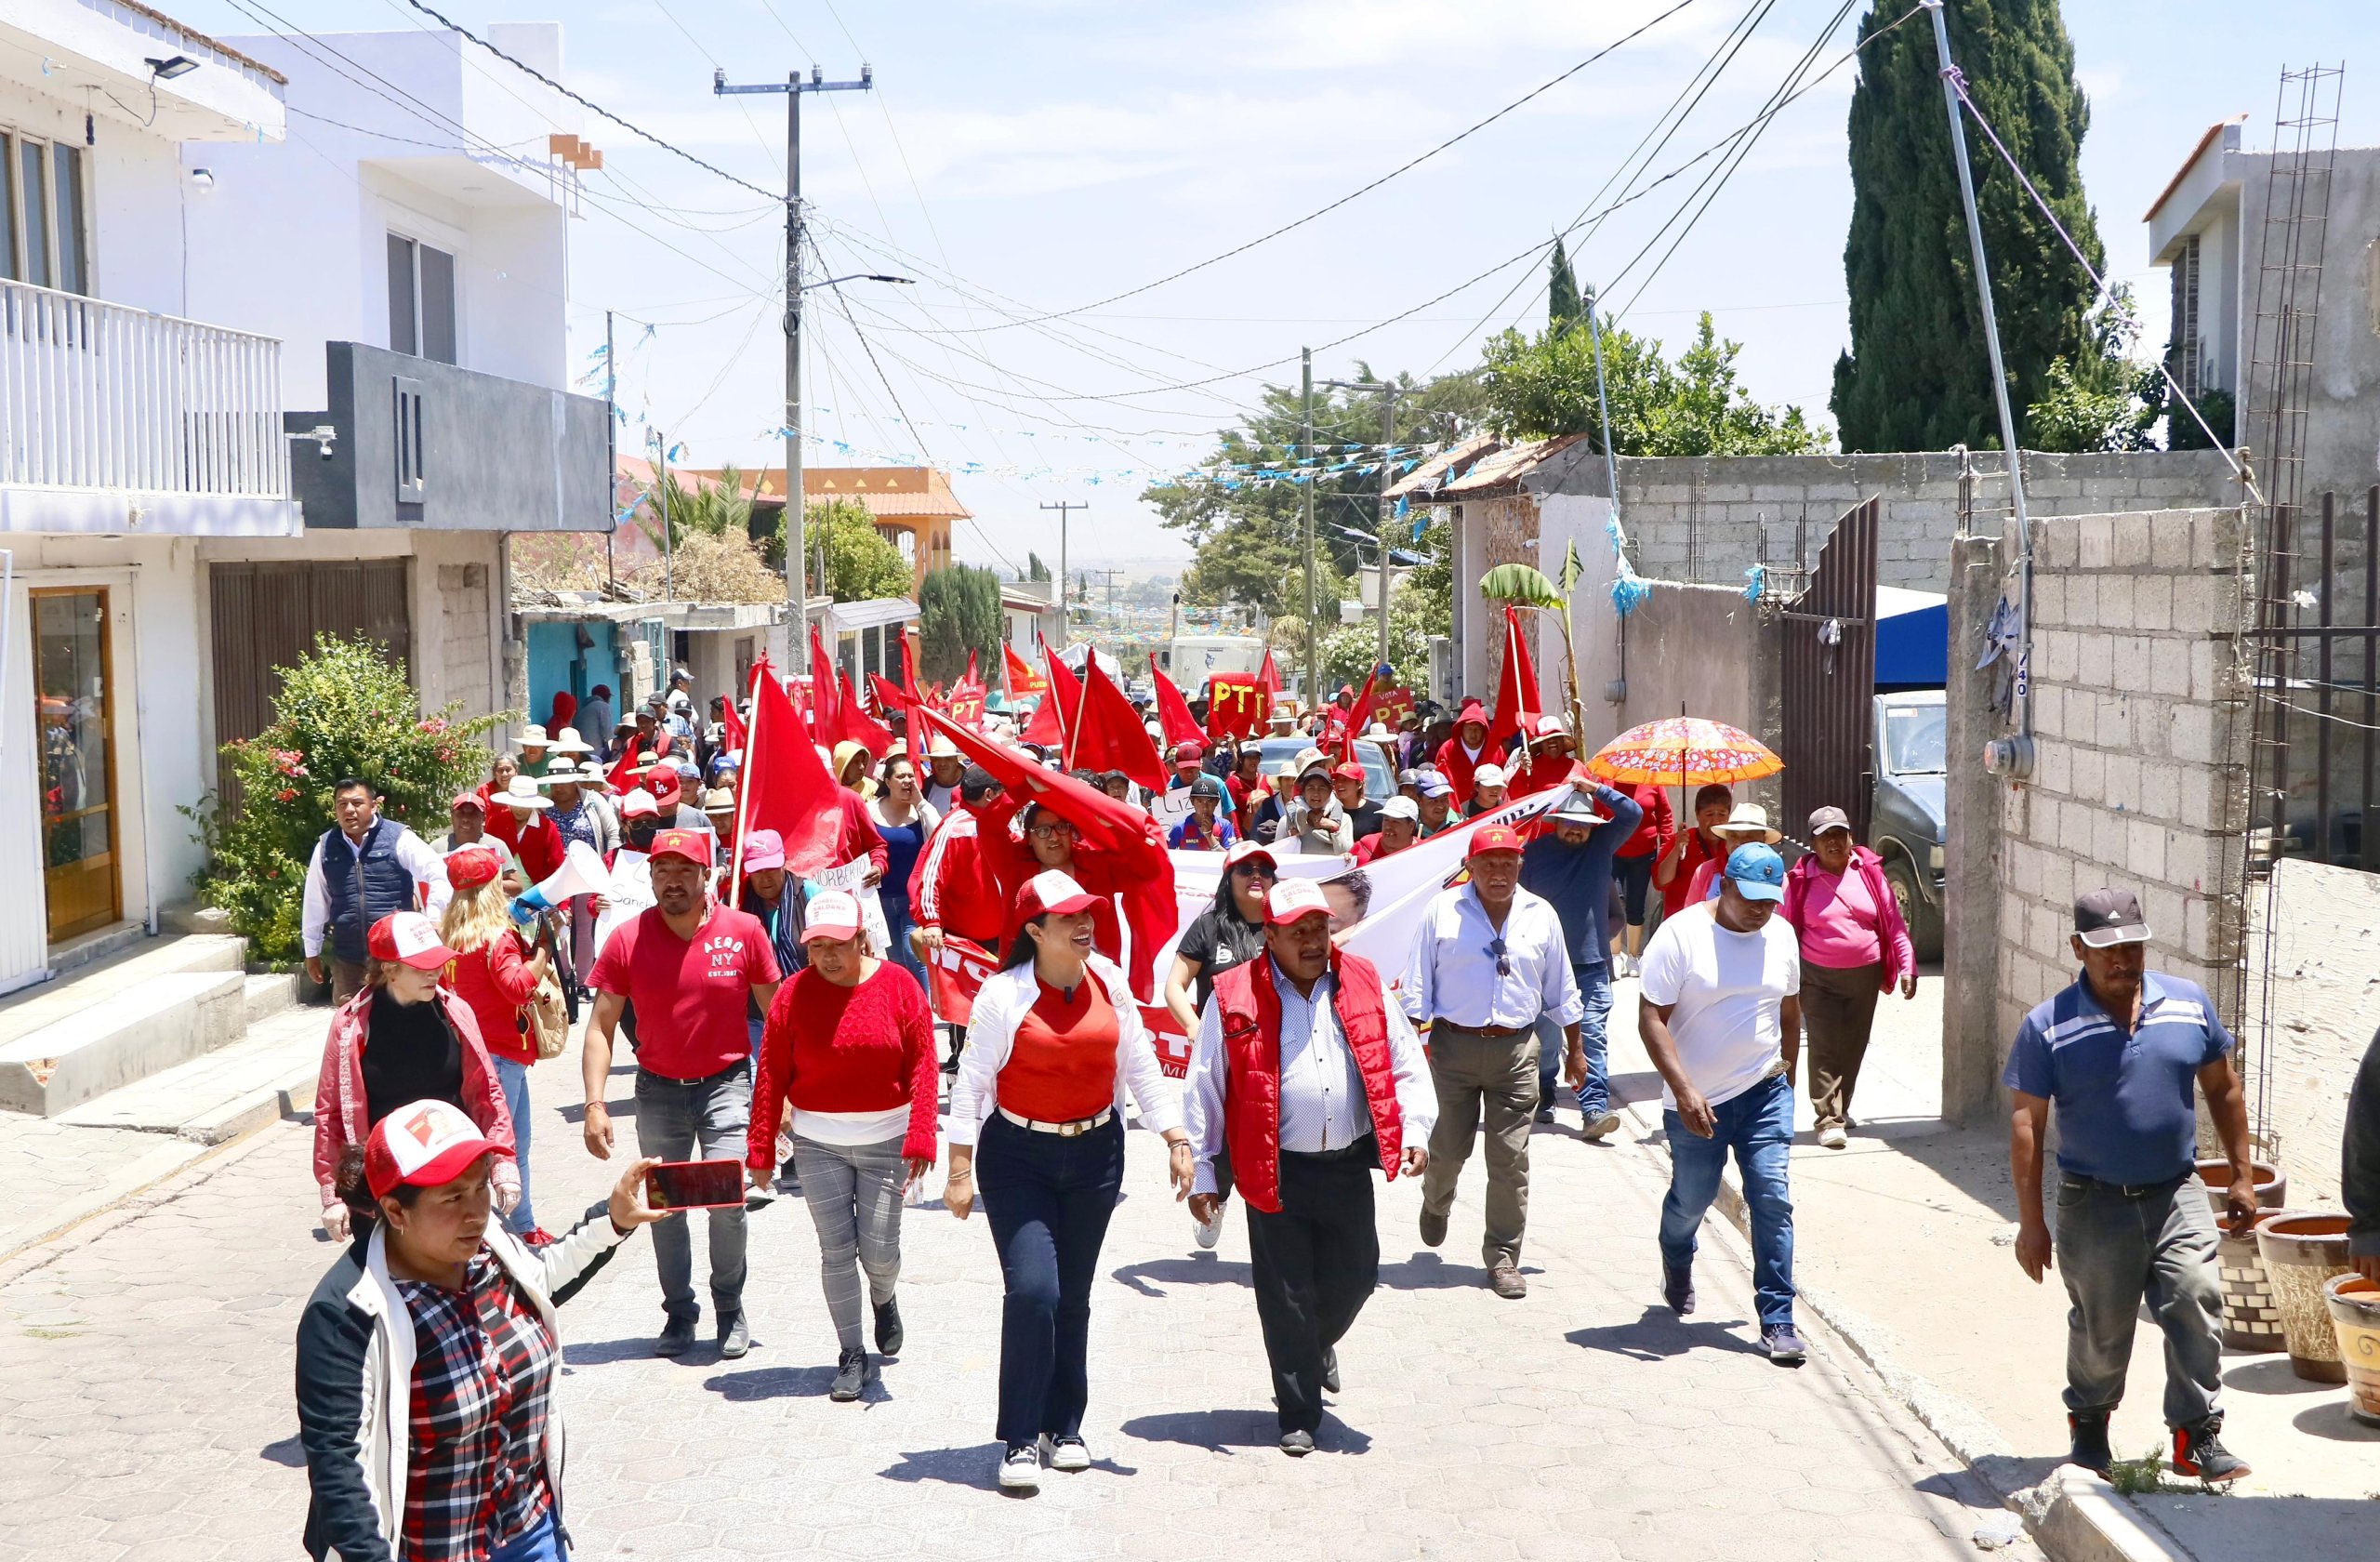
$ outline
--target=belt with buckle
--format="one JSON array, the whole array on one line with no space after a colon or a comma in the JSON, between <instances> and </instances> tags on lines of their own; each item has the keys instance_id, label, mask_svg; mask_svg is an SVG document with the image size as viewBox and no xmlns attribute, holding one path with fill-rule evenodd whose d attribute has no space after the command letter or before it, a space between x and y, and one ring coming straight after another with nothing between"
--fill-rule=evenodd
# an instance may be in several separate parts
<instances>
[{"instance_id":1,"label":"belt with buckle","mask_svg":"<svg viewBox=\"0 0 2380 1562\"><path fill-rule=\"evenodd\" d=\"M2149 1184L2120 1184L2078 1173L2066 1172L2062 1175L2069 1181L2111 1193L2128 1200L2137 1200L2172 1192L2188 1179L2188 1173Z\"/></svg>"},{"instance_id":2,"label":"belt with buckle","mask_svg":"<svg viewBox=\"0 0 2380 1562\"><path fill-rule=\"evenodd\" d=\"M1104 1126L1113 1119L1116 1110L1111 1106L1091 1118L1062 1122L1052 1122L1028 1119L1003 1106L997 1108L1000 1116L1018 1127L1036 1132L1053 1134L1062 1137L1077 1137Z\"/></svg>"},{"instance_id":3,"label":"belt with buckle","mask_svg":"<svg viewBox=\"0 0 2380 1562\"><path fill-rule=\"evenodd\" d=\"M1534 1028L1494 1026L1469 1026L1448 1020L1442 1019L1437 1021L1435 1028L1442 1028L1491 1039L1505 1039L1534 1033Z\"/></svg>"}]
</instances>

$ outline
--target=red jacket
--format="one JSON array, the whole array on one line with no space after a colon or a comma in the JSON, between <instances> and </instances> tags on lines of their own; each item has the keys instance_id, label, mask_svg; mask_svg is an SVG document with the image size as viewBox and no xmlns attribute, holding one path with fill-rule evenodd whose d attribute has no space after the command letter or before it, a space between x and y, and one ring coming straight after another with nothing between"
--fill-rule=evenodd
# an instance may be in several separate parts
<instances>
[{"instance_id":1,"label":"red jacket","mask_svg":"<svg viewBox=\"0 0 2380 1562\"><path fill-rule=\"evenodd\" d=\"M1915 971L1915 952L1899 904L1884 876L1879 855L1865 846L1854 846L1849 870L1859 872L1878 912L1878 932L1883 951L1881 990L1890 993L1903 974ZM1822 869L1814 852L1802 856L1787 873L1779 915L1800 933L1803 930L1803 917L1811 878Z\"/></svg>"},{"instance_id":2,"label":"red jacket","mask_svg":"<svg viewBox=\"0 0 2380 1562\"><path fill-rule=\"evenodd\" d=\"M520 1021L522 1007L535 996L538 984L518 936L507 930L481 950L465 953L448 966L443 983L470 1010L489 1055L529 1065L538 1061L534 1039L522 1034Z\"/></svg>"},{"instance_id":3,"label":"red jacket","mask_svg":"<svg viewBox=\"0 0 2380 1562\"><path fill-rule=\"evenodd\" d=\"M1512 772L1507 793L1508 801L1546 790L1567 782L1577 763L1569 753L1540 753L1526 766Z\"/></svg>"},{"instance_id":4,"label":"red jacket","mask_svg":"<svg viewBox=\"0 0 2380 1562\"><path fill-rule=\"evenodd\" d=\"M1614 855L1620 857L1658 856L1666 851L1675 839L1673 811L1664 789L1650 784L1618 787L1639 804L1642 814L1638 828L1619 849Z\"/></svg>"},{"instance_id":5,"label":"red jacket","mask_svg":"<svg viewBox=\"0 0 2380 1562\"><path fill-rule=\"evenodd\" d=\"M333 1013L313 1106L313 1168L324 1210L341 1202L333 1181L341 1152L348 1144L363 1144L368 1135L363 1062L374 989L367 986ZM514 1146L513 1130L502 1090L469 1008L456 996L441 988L432 999L454 1034L462 1053L463 1091L470 1118L484 1135L508 1150ZM519 1171L511 1156L497 1156L492 1176L498 1187L519 1188Z\"/></svg>"},{"instance_id":6,"label":"red jacket","mask_svg":"<svg viewBox=\"0 0 2380 1562\"><path fill-rule=\"evenodd\" d=\"M1254 960L1225 969L1215 977L1212 990L1219 1015L1227 1072L1224 1089L1225 1138L1236 1184L1252 1210L1279 1212L1281 1010L1269 960ZM1383 1169L1390 1180L1395 1178L1402 1147L1402 1130L1382 984L1375 968L1362 958L1342 951L1333 953L1332 1006L1361 1077Z\"/></svg>"},{"instance_id":7,"label":"red jacket","mask_svg":"<svg viewBox=\"0 0 2380 1562\"><path fill-rule=\"evenodd\" d=\"M1180 924L1171 860L1153 817L1140 841L1118 852L1077 843L1072 875L1087 893L1103 897L1092 909L1094 948L1127 970L1133 995L1145 1003L1157 999L1153 983L1156 956ZM1012 796L1005 795L982 814L977 835L979 854L998 885L1002 917L1002 944L1022 934L1022 923L1013 916L1019 892L1040 868L1026 843L1010 828L1021 807ZM1131 934L1127 952L1123 933L1128 926Z\"/></svg>"},{"instance_id":8,"label":"red jacket","mask_svg":"<svg viewBox=\"0 0 2380 1562\"><path fill-rule=\"evenodd\" d=\"M485 833L501 841L517 855L528 884L533 886L558 872L564 859L565 844L556 825L548 813L538 812L525 829L519 826L511 808L496 804L489 809Z\"/></svg>"},{"instance_id":9,"label":"red jacket","mask_svg":"<svg viewBox=\"0 0 2380 1562\"><path fill-rule=\"evenodd\" d=\"M983 859L979 837L980 819L976 810L962 803L940 822L913 867L908 897L915 921L920 928L936 927L950 934L964 937L988 948L996 946L1005 926L1006 909L997 879Z\"/></svg>"},{"instance_id":10,"label":"red jacket","mask_svg":"<svg viewBox=\"0 0 2380 1562\"><path fill-rule=\"evenodd\" d=\"M1474 773L1479 764L1501 762L1501 753L1493 744L1484 746L1475 761L1464 753L1459 734L1441 744L1433 760L1434 766L1450 784L1459 806L1472 796Z\"/></svg>"}]
</instances>

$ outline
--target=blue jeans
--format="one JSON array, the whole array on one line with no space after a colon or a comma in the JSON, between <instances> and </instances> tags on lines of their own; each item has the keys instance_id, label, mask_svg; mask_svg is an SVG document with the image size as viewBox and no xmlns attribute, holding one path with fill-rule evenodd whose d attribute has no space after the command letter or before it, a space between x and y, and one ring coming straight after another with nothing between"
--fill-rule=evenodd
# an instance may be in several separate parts
<instances>
[{"instance_id":1,"label":"blue jeans","mask_svg":"<svg viewBox=\"0 0 2380 1562\"><path fill-rule=\"evenodd\" d=\"M1575 1092L1578 1105L1590 1122L1608 1110L1607 1022L1613 1000L1607 960L1574 963L1574 974L1584 1006L1580 1036L1587 1065L1587 1081ZM1563 1026L1547 1015L1540 1015L1535 1026L1539 1038L1540 1100L1551 1100L1554 1094L1565 1044Z\"/></svg>"},{"instance_id":2,"label":"blue jeans","mask_svg":"<svg viewBox=\"0 0 2380 1562\"><path fill-rule=\"evenodd\" d=\"M568 1554L564 1546L556 1510L549 1508L548 1514L539 1523L512 1541L493 1546L488 1555L488 1562L567 1562Z\"/></svg>"},{"instance_id":3,"label":"blue jeans","mask_svg":"<svg viewBox=\"0 0 2380 1562\"><path fill-rule=\"evenodd\" d=\"M1662 1204L1659 1238L1664 1266L1676 1269L1690 1265L1696 1251L1699 1224L1717 1195L1728 1152L1735 1156L1751 1220L1756 1305L1763 1330L1792 1324L1792 1213L1788 1183L1789 1148L1792 1135L1793 1087L1789 1076L1778 1073L1713 1108L1715 1132L1707 1140L1689 1132L1674 1109L1663 1113L1673 1164L1672 1184Z\"/></svg>"},{"instance_id":4,"label":"blue jeans","mask_svg":"<svg viewBox=\"0 0 2380 1562\"><path fill-rule=\"evenodd\" d=\"M678 1080L640 1068L634 1084L639 1153L669 1161L712 1158L743 1159L753 1085L750 1063L747 1060L706 1079ZM740 1204L707 1210L710 1286L718 1323L723 1330L739 1313L747 1273L747 1210ZM667 1317L692 1321L700 1315L692 1285L691 1211L669 1214L650 1227Z\"/></svg>"},{"instance_id":5,"label":"blue jeans","mask_svg":"<svg viewBox=\"0 0 2380 1562\"><path fill-rule=\"evenodd\" d=\"M906 897L896 897L879 893L879 900L886 921L891 947L885 952L885 956L915 977L923 987L928 980L926 970L912 950L908 937L915 925Z\"/></svg>"},{"instance_id":6,"label":"blue jeans","mask_svg":"<svg viewBox=\"0 0 2380 1562\"><path fill-rule=\"evenodd\" d=\"M491 1058L510 1116L515 1141L515 1159L520 1180L521 1200L505 1221L505 1228L516 1237L525 1235L536 1228L531 1195L530 1156L532 1106L530 1100L527 1064L496 1055Z\"/></svg>"},{"instance_id":7,"label":"blue jeans","mask_svg":"<svg viewBox=\"0 0 2380 1562\"><path fill-rule=\"evenodd\" d=\"M1003 1271L1004 1284L997 1435L1007 1448L1031 1446L1038 1436L1078 1436L1088 1397L1087 1350L1091 1301L1102 1246L1120 1189L1124 1160L1124 1131L1119 1116L1099 1129L1070 1138L1022 1129L996 1114L984 1122L975 1157L977 1182Z\"/></svg>"}]
</instances>

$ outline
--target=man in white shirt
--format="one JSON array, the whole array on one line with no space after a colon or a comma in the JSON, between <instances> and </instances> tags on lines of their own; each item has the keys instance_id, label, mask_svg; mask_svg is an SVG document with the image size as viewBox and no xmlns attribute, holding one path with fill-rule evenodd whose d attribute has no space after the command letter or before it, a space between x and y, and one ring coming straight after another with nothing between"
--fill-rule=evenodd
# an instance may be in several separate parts
<instances>
[{"instance_id":1,"label":"man in white shirt","mask_svg":"<svg viewBox=\"0 0 2380 1562\"><path fill-rule=\"evenodd\" d=\"M1379 1251L1370 1172L1421 1173L1430 1158L1422 1145L1437 1115L1418 1038L1369 962L1331 946L1329 905L1313 880L1292 879L1278 882L1266 896L1265 958L1219 973L1200 1022L1188 1074L1187 1126L1196 1164L1192 1213L1203 1224L1216 1220L1220 1199L1216 1160L1228 1147L1236 1185L1247 1202L1253 1289L1273 1379L1283 1451L1297 1458L1315 1449L1325 1393L1341 1389L1335 1349L1377 1285Z\"/></svg>"},{"instance_id":2,"label":"man in white shirt","mask_svg":"<svg viewBox=\"0 0 2380 1562\"><path fill-rule=\"evenodd\" d=\"M1535 1024L1541 1013L1564 1026L1567 1079L1574 1089L1586 1079L1580 1027L1583 1008L1558 915L1550 903L1519 886L1522 838L1507 826L1486 826L1475 830L1468 850L1468 883L1440 892L1426 907L1399 993L1407 1014L1417 1023L1431 1021L1430 1065L1439 1105L1422 1190L1420 1235L1431 1248L1444 1241L1455 1187L1486 1111L1488 1187L1483 1253L1490 1286L1501 1298L1519 1299L1527 1291L1518 1265L1527 1208L1530 1132L1539 1094Z\"/></svg>"},{"instance_id":3,"label":"man in white shirt","mask_svg":"<svg viewBox=\"0 0 2380 1562\"><path fill-rule=\"evenodd\" d=\"M363 988L366 931L384 915L416 909L422 884L444 882L444 860L405 826L380 817L381 798L366 781L350 775L336 782L333 797L334 826L316 841L304 880L301 906L301 945L308 978L319 984L326 979L324 958L326 942L331 961L328 975L335 1002L343 1003Z\"/></svg>"},{"instance_id":4,"label":"man in white shirt","mask_svg":"<svg viewBox=\"0 0 2380 1562\"><path fill-rule=\"evenodd\" d=\"M1783 894L1784 865L1772 847L1754 843L1738 846L1727 859L1717 896L1664 920L1645 952L1640 968L1640 1035L1664 1083L1665 1124L1673 1169L1659 1227L1666 1301L1682 1317L1695 1310L1692 1271L1699 1224L1716 1195L1729 1151L1736 1157L1750 1216L1756 1301L1765 1349L1773 1362L1798 1367L1806 1354L1793 1324L1792 1221L1787 1169L1793 1127L1792 1079L1800 1044L1799 943L1792 927L1774 914Z\"/></svg>"}]
</instances>

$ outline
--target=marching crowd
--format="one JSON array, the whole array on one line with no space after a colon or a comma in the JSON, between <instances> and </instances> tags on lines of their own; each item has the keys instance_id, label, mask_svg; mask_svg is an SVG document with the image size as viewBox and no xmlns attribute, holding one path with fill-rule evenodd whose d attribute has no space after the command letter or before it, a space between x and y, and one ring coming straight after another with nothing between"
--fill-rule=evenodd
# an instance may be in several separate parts
<instances>
[{"instance_id":1,"label":"marching crowd","mask_svg":"<svg viewBox=\"0 0 2380 1562\"><path fill-rule=\"evenodd\" d=\"M856 1401L906 1341L898 1300L902 1220L939 1161L947 1212L986 1218L1004 1283L996 1432L1003 1489L1086 1467L1087 1337L1102 1245L1124 1178L1127 1116L1167 1142L1169 1185L1210 1248L1235 1192L1245 1206L1256 1312L1286 1454L1313 1451L1343 1339L1376 1285L1380 1252L1371 1172L1421 1180L1420 1239L1438 1247L1475 1143L1484 1154L1486 1285L1522 1299L1533 1125L1553 1120L1560 1073L1590 1141L1615 1131L1606 1047L1616 975L1638 981L1638 1030L1660 1078L1673 1176L1659 1216L1660 1294L1680 1317L1694 1311L1697 1233L1732 1156L1749 1209L1760 1331L1770 1360L1799 1364L1788 1152L1805 1031L1819 1144L1842 1147L1879 998L1916 993L1916 960L1892 889L1841 809L1819 808L1790 869L1764 810L1704 785L1682 829L1662 789L1593 780L1558 720L1495 744L1477 700L1445 721L1352 732L1325 710L1259 743L1174 745L1165 796L1116 774L1065 774L998 717L964 749L939 722L909 751L836 747L837 871L798 875L775 831L737 828L743 712L722 697L699 719L682 669L668 691L614 726L607 689L558 708L451 809L450 832L434 845L383 814L369 778L344 778L306 877L303 946L336 1001L316 1102L313 1168L326 1232L346 1245L304 1314L298 1397L313 1499L305 1539L315 1557L552 1559L564 1554L555 1313L639 1226L651 1224L663 1317L655 1355L694 1348L694 1219L704 1224L711 1325L721 1357L748 1351L747 1217L790 1179L813 1218L838 1359L829 1397ZM2105 891L2077 907L2078 982L2028 1022L2009 1068L2018 1113L2019 1258L2037 1278L2050 1260L2037 1132L2054 1100L2062 1122L2056 1258L2076 1297L2069 1393L2079 1460L2100 1452L2144 1287L2167 1330L2177 1463L2216 1479L2245 1470L2217 1441L2211 1351L2199 1348L2213 1255L2205 1199L2164 1186L2198 1081L2245 1169L2228 1039L2196 988L2140 973L2137 904ZM634 1054L634 1153L606 1202L544 1230L531 1204L529 1068L560 1054L582 1014L583 1145L599 1159L624 1154L608 1095L620 1043ZM1345 913L1289 856L1373 864L1461 829L1461 871L1432 897L1402 967L1386 971L1342 946ZM1178 930L1170 852L1216 854L1214 900ZM663 1209L656 1167L733 1161L745 1180ZM962 1018L927 968L962 946L985 960ZM2108 1034L2153 1041L2135 1083L2092 1053ZM1161 1064L1153 1021L1190 1039L1181 1078ZM1026 797L999 782L1007 761L1051 768Z\"/></svg>"}]
</instances>

